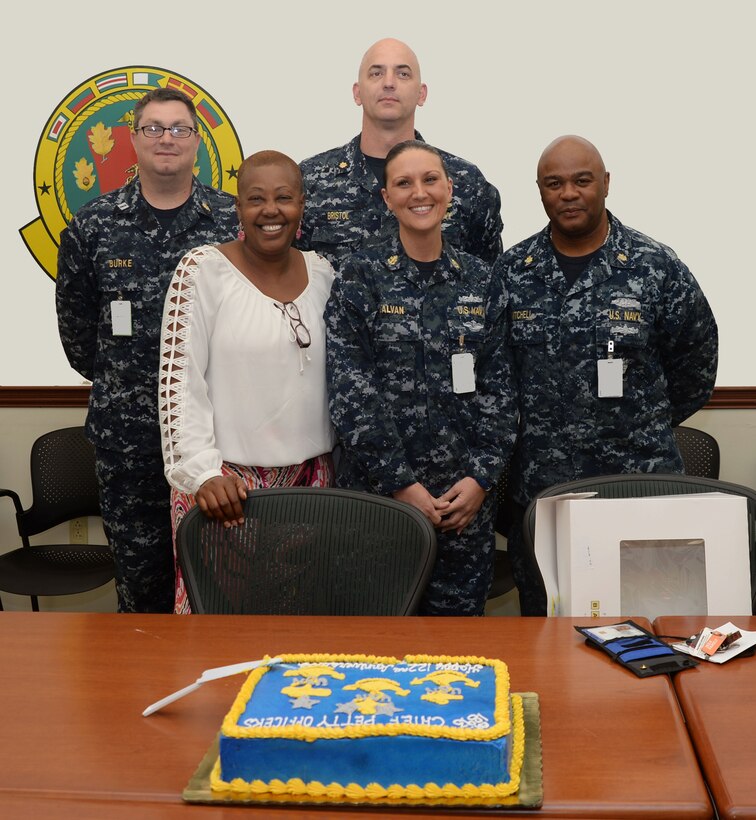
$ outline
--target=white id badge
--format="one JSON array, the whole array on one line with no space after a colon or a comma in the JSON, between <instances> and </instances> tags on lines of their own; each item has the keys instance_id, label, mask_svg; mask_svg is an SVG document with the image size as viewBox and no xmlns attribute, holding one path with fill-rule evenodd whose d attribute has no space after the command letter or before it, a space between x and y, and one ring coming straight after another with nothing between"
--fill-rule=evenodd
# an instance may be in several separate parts
<instances>
[{"instance_id":1,"label":"white id badge","mask_svg":"<svg viewBox=\"0 0 756 820\"><path fill-rule=\"evenodd\" d=\"M119 300L110 302L111 308L111 314L112 332L114 336L132 336L131 305L130 301Z\"/></svg>"},{"instance_id":2,"label":"white id badge","mask_svg":"<svg viewBox=\"0 0 756 820\"><path fill-rule=\"evenodd\" d=\"M623 397L623 359L600 359L597 361L598 369L598 396L602 398L617 397Z\"/></svg>"},{"instance_id":3,"label":"white id badge","mask_svg":"<svg viewBox=\"0 0 756 820\"><path fill-rule=\"evenodd\" d=\"M454 393L461 394L475 391L474 357L471 353L466 352L462 353L455 353L451 355L452 373L452 384Z\"/></svg>"}]
</instances>

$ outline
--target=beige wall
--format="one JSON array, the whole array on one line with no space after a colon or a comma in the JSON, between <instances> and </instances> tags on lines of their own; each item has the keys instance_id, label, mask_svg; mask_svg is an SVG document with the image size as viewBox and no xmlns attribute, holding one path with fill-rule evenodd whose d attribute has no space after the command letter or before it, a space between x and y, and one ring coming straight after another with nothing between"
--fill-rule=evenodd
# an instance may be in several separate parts
<instances>
[{"instance_id":1,"label":"beige wall","mask_svg":"<svg viewBox=\"0 0 756 820\"><path fill-rule=\"evenodd\" d=\"M154 65L182 74L214 96L234 124L245 154L274 147L299 160L348 141L360 130L361 111L352 99L352 86L363 51L379 37L393 36L407 41L418 54L429 95L415 122L426 140L475 163L501 193L505 248L543 228L545 218L534 181L537 161L544 146L561 133L580 133L597 144L611 173L609 208L625 223L671 246L692 270L711 303L720 328L719 386L753 385L751 330L756 288L751 249L752 192L756 187L751 103L756 65L756 4L751 0L634 0L633 4L601 0L508 2L440 0L397 4L391 15L366 0L331 6L309 0L289 0L284 8L276 3L216 3L188 0L175 4L133 0L124 5L68 0L64 3L13 3L13 31L0 48L0 70L5 78L3 105L9 113L3 131L3 194L0 204L0 349L10 352L0 359L0 382L9 385L78 385L82 379L68 367L56 331L52 280L35 264L18 231L39 215L33 170L41 136L58 103L88 78L121 66Z\"/></svg>"},{"instance_id":2,"label":"beige wall","mask_svg":"<svg viewBox=\"0 0 756 820\"><path fill-rule=\"evenodd\" d=\"M25 508L32 502L29 478L29 453L32 442L41 434L51 429L82 424L85 416L84 409L38 409L34 408L0 409L0 487L12 488L18 492ZM686 424L706 430L717 438L721 451L721 479L756 488L756 410L704 410L692 417ZM40 599L40 609L63 611L69 610L115 611L116 599L113 584L80 596L50 597ZM9 499L0 499L0 552L20 546L15 524L12 504ZM0 592L5 609L29 610L29 599ZM67 528L61 527L47 536L38 538L37 543L68 542ZM89 519L89 541L105 543L99 519Z\"/></svg>"}]
</instances>

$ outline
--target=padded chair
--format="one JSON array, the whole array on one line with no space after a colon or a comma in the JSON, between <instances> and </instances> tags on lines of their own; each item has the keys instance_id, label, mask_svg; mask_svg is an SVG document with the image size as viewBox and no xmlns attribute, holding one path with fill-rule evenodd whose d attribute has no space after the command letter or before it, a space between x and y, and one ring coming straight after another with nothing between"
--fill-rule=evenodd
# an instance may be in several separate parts
<instances>
[{"instance_id":1,"label":"padded chair","mask_svg":"<svg viewBox=\"0 0 756 820\"><path fill-rule=\"evenodd\" d=\"M99 587L114 578L114 565L110 549L104 545L77 545L63 544L31 546L29 538L55 526L80 517L101 515L95 469L94 449L85 437L83 426L53 430L34 441L31 452L32 505L24 511L17 493L9 489L0 489L0 497L11 497L15 508L18 532L24 546L0 555L0 591L31 596L32 610L39 611L38 596L76 594Z\"/></svg>"},{"instance_id":2,"label":"padded chair","mask_svg":"<svg viewBox=\"0 0 756 820\"><path fill-rule=\"evenodd\" d=\"M523 523L523 540L526 549L530 551L536 566L534 541L537 499L566 493L595 491L599 498L621 498L713 492L726 493L746 497L747 503L752 599L752 612L756 615L756 490L748 487L723 481L687 475L667 474L622 474L581 479L552 486L544 490L532 499L526 510Z\"/></svg>"},{"instance_id":3,"label":"padded chair","mask_svg":"<svg viewBox=\"0 0 756 820\"><path fill-rule=\"evenodd\" d=\"M433 526L417 509L392 499L354 491L320 488L279 488L252 491L244 503L244 525L228 528L206 517L197 506L188 512L177 530L177 552L192 610L196 614L383 615L413 615L430 576L436 553L436 538Z\"/></svg>"},{"instance_id":4,"label":"padded chair","mask_svg":"<svg viewBox=\"0 0 756 820\"><path fill-rule=\"evenodd\" d=\"M682 457L686 475L715 479L719 479L720 463L720 453L718 444L715 438L709 434L699 429L683 426L673 428L674 436Z\"/></svg>"}]
</instances>

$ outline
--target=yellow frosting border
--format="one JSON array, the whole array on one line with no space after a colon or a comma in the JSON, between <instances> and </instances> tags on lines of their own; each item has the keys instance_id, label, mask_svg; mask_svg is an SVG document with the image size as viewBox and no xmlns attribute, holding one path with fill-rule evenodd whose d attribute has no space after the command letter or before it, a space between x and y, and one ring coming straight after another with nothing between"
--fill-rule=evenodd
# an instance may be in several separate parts
<instances>
[{"instance_id":1,"label":"yellow frosting border","mask_svg":"<svg viewBox=\"0 0 756 820\"><path fill-rule=\"evenodd\" d=\"M403 786L396 784L385 787L374 782L365 787L352 783L344 785L338 783L324 784L317 781L305 782L299 779L263 781L257 780L248 782L238 778L226 783L220 776L220 757L216 760L210 775L211 790L215 792L230 792L235 795L262 797L266 795L285 795L318 797L336 801L344 799L354 802L370 802L385 799L396 800L400 799L415 800L421 799L442 800L464 799L469 801L491 799L500 799L513 795L519 790L520 780L525 751L524 709L521 696L512 694L512 740L513 748L510 767L510 781L506 783L488 784L446 784L442 786L430 782L422 786L414 784Z\"/></svg>"},{"instance_id":2,"label":"yellow frosting border","mask_svg":"<svg viewBox=\"0 0 756 820\"><path fill-rule=\"evenodd\" d=\"M484 729L407 724L361 725L352 725L341 727L309 727L298 725L279 727L240 727L238 722L255 688L270 667L262 666L253 670L240 690L230 710L224 719L221 728L222 736L237 738L281 738L309 741L320 739L336 739L387 736L414 736L460 740L493 740L510 732L509 701L509 675L507 665L499 660L473 656L459 656L409 655L402 660L392 657L357 654L353 655L303 654L284 654L279 656L284 663L358 663L381 664L413 663L464 664L488 666L493 668L495 697L494 710L494 725Z\"/></svg>"}]
</instances>

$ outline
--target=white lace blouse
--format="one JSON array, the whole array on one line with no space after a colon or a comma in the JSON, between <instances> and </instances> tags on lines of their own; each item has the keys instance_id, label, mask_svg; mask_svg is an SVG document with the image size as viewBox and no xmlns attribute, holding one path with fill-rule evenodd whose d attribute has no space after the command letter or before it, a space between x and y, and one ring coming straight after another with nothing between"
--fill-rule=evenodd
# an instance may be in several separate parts
<instances>
[{"instance_id":1,"label":"white lace blouse","mask_svg":"<svg viewBox=\"0 0 756 820\"><path fill-rule=\"evenodd\" d=\"M323 313L334 275L330 264L314 252L304 252L309 284L294 301L306 330L299 329L300 337L312 336L310 346L302 349L296 342L295 329L297 322L279 308L280 303L262 293L215 247L203 246L190 251L177 267L167 293L162 321L159 406L165 474L172 487L195 494L204 481L220 474L222 460L243 465L269 467L294 465L331 450L335 442L328 412L325 371L325 332Z\"/></svg>"}]
</instances>

